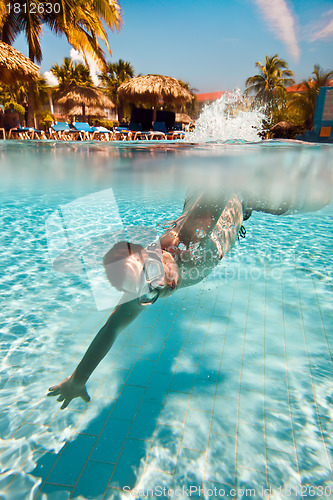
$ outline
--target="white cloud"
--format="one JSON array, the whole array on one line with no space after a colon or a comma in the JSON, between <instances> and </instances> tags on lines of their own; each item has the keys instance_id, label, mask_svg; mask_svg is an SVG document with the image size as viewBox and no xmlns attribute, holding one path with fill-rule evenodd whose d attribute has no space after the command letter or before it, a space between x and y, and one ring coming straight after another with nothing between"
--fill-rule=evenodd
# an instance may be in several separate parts
<instances>
[{"instance_id":1,"label":"white cloud","mask_svg":"<svg viewBox=\"0 0 333 500\"><path fill-rule=\"evenodd\" d=\"M58 80L54 74L50 71L45 71L43 75L46 80L47 84L52 87L58 86L59 83Z\"/></svg>"},{"instance_id":2,"label":"white cloud","mask_svg":"<svg viewBox=\"0 0 333 500\"><path fill-rule=\"evenodd\" d=\"M84 63L84 60L82 54L77 50L73 48L70 51L70 57L73 62L77 62Z\"/></svg>"},{"instance_id":3,"label":"white cloud","mask_svg":"<svg viewBox=\"0 0 333 500\"><path fill-rule=\"evenodd\" d=\"M98 75L100 71L97 64L91 56L87 55L86 57L88 62L88 65L90 70L90 74L94 84L97 86L100 82L99 81ZM84 58L80 52L73 48L70 50L70 54L71 60L85 64Z\"/></svg>"},{"instance_id":4,"label":"white cloud","mask_svg":"<svg viewBox=\"0 0 333 500\"><path fill-rule=\"evenodd\" d=\"M320 39L324 39L333 38L333 8L325 13L322 17L322 21L312 26L311 29L312 34L310 36L310 41L315 41Z\"/></svg>"},{"instance_id":5,"label":"white cloud","mask_svg":"<svg viewBox=\"0 0 333 500\"><path fill-rule=\"evenodd\" d=\"M298 61L300 53L296 36L295 23L295 19L286 1L287 0L254 0L260 9L265 19L274 33L285 43L289 50L292 57L295 61Z\"/></svg>"}]
</instances>

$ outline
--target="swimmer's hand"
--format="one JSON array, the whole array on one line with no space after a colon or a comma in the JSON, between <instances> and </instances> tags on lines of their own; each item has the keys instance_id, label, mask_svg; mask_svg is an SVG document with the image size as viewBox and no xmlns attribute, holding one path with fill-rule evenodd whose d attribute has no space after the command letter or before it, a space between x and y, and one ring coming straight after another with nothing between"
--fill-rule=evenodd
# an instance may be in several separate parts
<instances>
[{"instance_id":1,"label":"swimmer's hand","mask_svg":"<svg viewBox=\"0 0 333 500\"><path fill-rule=\"evenodd\" d=\"M71 400L77 397L81 397L84 401L88 403L90 401L90 397L87 392L85 384L78 382L74 380L73 375L71 375L58 384L49 388L49 392L46 396L59 396L56 401L63 401L61 409L65 409L69 404Z\"/></svg>"}]
</instances>

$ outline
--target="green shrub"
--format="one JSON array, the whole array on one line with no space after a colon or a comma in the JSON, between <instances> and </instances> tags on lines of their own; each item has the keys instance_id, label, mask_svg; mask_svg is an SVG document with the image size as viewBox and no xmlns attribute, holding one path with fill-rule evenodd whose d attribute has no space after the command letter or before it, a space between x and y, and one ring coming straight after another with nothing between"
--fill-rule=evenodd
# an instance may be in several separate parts
<instances>
[{"instance_id":1,"label":"green shrub","mask_svg":"<svg viewBox=\"0 0 333 500\"><path fill-rule=\"evenodd\" d=\"M42 113L40 118L40 122L44 127L44 128L47 132L48 130L54 122L55 124L55 119L53 115L48 111L46 111Z\"/></svg>"},{"instance_id":2,"label":"green shrub","mask_svg":"<svg viewBox=\"0 0 333 500\"><path fill-rule=\"evenodd\" d=\"M116 121L106 120L95 120L93 124L95 126L101 126L111 130L114 127L116 127L120 124Z\"/></svg>"}]
</instances>

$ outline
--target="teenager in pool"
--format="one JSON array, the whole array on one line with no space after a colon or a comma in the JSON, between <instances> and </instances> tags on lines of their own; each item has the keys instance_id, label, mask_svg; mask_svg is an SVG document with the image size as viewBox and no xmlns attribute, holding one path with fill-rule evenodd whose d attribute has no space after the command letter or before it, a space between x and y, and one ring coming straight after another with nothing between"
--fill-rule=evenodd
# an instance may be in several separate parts
<instances>
[{"instance_id":1,"label":"teenager in pool","mask_svg":"<svg viewBox=\"0 0 333 500\"><path fill-rule=\"evenodd\" d=\"M104 257L103 262L107 276L112 285L123 292L123 297L113 311L105 325L99 331L72 375L49 389L48 396L58 396L58 401L62 402L61 409L65 409L73 398L80 397L87 402L91 401L86 389L86 383L92 373L111 348L118 334L124 329L148 306L153 304L160 297L168 297L179 289L201 282L215 267L223 257L232 247L240 230L243 231L242 222L250 217L252 210L256 210L279 215L285 213L289 207L285 204L278 208L269 206L269 203L245 203L239 195L235 194L215 196L211 194L193 192L186 197L182 215L176 220L169 223L169 227L157 242L145 248L128 242L118 242Z\"/></svg>"}]
</instances>

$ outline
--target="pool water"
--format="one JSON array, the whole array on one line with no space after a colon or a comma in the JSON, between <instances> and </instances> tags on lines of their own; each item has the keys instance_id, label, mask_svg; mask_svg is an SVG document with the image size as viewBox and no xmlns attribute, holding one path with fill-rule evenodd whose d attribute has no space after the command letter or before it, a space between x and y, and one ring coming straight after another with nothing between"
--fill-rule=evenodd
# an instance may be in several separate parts
<instances>
[{"instance_id":1,"label":"pool water","mask_svg":"<svg viewBox=\"0 0 333 500\"><path fill-rule=\"evenodd\" d=\"M172 144L97 144L5 141L0 143L1 205L1 317L0 321L1 377L1 475L0 484L1 498L75 499L162 498L212 497L249 498L329 498L333 496L332 463L333 438L332 411L333 390L332 377L332 270L333 202L312 212L280 216L255 212L244 224L247 233L222 261L217 271L196 286L181 290L169 298L159 300L119 335L113 347L86 384L92 401L73 400L64 412L54 398L45 398L48 388L71 374L93 338L112 310L98 307L87 274L57 273L50 262L46 222L59 208L90 194L112 189L123 226L151 227L161 235L163 222L181 215L189 171L209 180L217 166L227 186L249 182L246 171L261 189L272 187L272 180L286 191L298 182L293 173L297 170L307 182L296 195L301 199L307 189L319 189L319 194L332 187L332 149L328 146L302 146L290 143L209 145L199 146ZM323 159L323 171L295 165L295 160L307 158ZM256 169L264 149L264 165ZM283 152L279 164L273 154ZM324 186L315 182L324 174ZM232 165L234 174L228 177Z\"/></svg>"}]
</instances>

